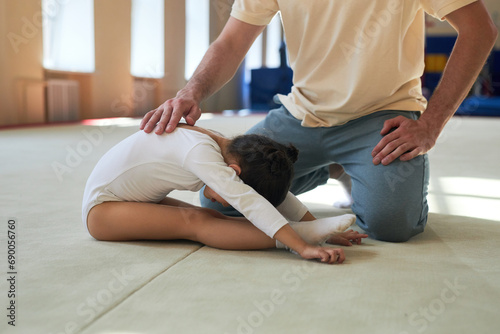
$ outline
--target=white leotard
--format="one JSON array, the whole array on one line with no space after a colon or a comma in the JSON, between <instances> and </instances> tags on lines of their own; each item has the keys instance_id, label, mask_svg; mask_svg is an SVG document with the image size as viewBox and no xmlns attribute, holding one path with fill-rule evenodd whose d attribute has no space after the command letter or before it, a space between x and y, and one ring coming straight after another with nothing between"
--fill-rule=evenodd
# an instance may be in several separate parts
<instances>
[{"instance_id":1,"label":"white leotard","mask_svg":"<svg viewBox=\"0 0 500 334\"><path fill-rule=\"evenodd\" d=\"M173 133L160 135L150 134L140 131L125 139L112 148L100 159L88 179L84 194L82 208L82 218L86 227L88 213L94 206L107 201L125 201L157 203L166 197L172 190L182 190L199 191L205 183L268 236L273 237L276 232L288 222L283 215L292 220L300 220L307 211L306 207L289 192L285 201L277 209L250 187L242 182L233 169L225 163L219 145L209 136L197 131L178 127Z\"/></svg>"}]
</instances>

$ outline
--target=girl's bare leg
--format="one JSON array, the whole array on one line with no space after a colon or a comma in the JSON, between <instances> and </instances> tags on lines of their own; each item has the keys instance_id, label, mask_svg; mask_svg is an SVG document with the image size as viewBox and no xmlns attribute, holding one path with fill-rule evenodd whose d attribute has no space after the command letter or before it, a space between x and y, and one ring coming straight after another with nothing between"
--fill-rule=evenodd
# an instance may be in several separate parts
<instances>
[{"instance_id":1,"label":"girl's bare leg","mask_svg":"<svg viewBox=\"0 0 500 334\"><path fill-rule=\"evenodd\" d=\"M159 202L159 204L179 207L192 208L200 208L200 207L172 198L166 197L166 198ZM207 209L209 213L216 217L223 219L228 219L234 221L244 221L248 222L247 218L241 217L235 217L227 216L223 214L216 210L211 210ZM307 219L310 220L314 220L315 218L311 215L312 219ZM309 211L308 214L310 215Z\"/></svg>"},{"instance_id":2,"label":"girl's bare leg","mask_svg":"<svg viewBox=\"0 0 500 334\"><path fill-rule=\"evenodd\" d=\"M88 218L88 227L91 235L98 240L118 241L135 240L162 240L185 239L200 242L211 247L235 250L276 248L276 242L246 220L234 220L221 214L214 210L192 206L186 203L176 200L167 198L159 204L130 202L106 202L96 206L90 211Z\"/></svg>"}]
</instances>

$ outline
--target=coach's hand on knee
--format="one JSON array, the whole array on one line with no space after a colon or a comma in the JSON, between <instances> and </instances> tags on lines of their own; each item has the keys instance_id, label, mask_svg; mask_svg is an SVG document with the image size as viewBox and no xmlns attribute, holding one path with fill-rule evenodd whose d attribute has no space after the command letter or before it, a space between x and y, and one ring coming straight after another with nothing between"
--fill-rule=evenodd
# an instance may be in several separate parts
<instances>
[{"instance_id":1,"label":"coach's hand on knee","mask_svg":"<svg viewBox=\"0 0 500 334\"><path fill-rule=\"evenodd\" d=\"M167 100L157 108L146 113L140 124L140 129L148 133L152 132L154 128L156 134L161 134L164 132L172 132L177 126L181 118L184 117L187 123L187 124L194 125L201 115L201 110L199 106L199 102L190 97L178 94L175 98Z\"/></svg>"},{"instance_id":2,"label":"coach's hand on knee","mask_svg":"<svg viewBox=\"0 0 500 334\"><path fill-rule=\"evenodd\" d=\"M427 153L435 144L440 132L421 119L417 120L410 119L403 116L399 116L385 121L382 129L380 133L383 137L375 147L372 152L373 164L377 165L381 163L386 166L398 158L402 161L408 161L419 155Z\"/></svg>"}]
</instances>

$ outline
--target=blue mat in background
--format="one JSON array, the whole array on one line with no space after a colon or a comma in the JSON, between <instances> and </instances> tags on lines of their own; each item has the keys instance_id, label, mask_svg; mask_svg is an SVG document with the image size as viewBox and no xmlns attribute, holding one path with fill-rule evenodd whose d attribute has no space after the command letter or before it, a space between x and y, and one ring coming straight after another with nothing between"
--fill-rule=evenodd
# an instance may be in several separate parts
<instances>
[{"instance_id":1,"label":"blue mat in background","mask_svg":"<svg viewBox=\"0 0 500 334\"><path fill-rule=\"evenodd\" d=\"M459 108L456 113L456 115L471 116L500 116L500 97L480 97L474 96L466 99L464 101Z\"/></svg>"},{"instance_id":2,"label":"blue mat in background","mask_svg":"<svg viewBox=\"0 0 500 334\"><path fill-rule=\"evenodd\" d=\"M256 69L251 71L250 95L251 109L246 111L250 113L268 111L277 107L273 100L274 94L287 94L290 90L292 86L293 71L288 67L283 66L278 68L266 68ZM490 94L495 95L490 97L474 96L467 98L458 109L455 115L482 116L500 116L500 51L493 51L489 59L489 70L491 78L491 85ZM451 51L455 38L427 38L427 47L428 51L445 53ZM425 81L431 90L435 87L440 79L441 73L425 73Z\"/></svg>"}]
</instances>

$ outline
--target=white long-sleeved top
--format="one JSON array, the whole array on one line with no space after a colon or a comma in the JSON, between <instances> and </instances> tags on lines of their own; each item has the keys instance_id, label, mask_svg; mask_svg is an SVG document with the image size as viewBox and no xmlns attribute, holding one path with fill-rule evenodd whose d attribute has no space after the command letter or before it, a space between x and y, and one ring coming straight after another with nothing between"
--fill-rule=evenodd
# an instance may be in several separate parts
<instances>
[{"instance_id":1,"label":"white long-sleeved top","mask_svg":"<svg viewBox=\"0 0 500 334\"><path fill-rule=\"evenodd\" d=\"M172 190L182 190L199 191L205 183L262 231L271 237L281 228L288 223L285 218L296 221L301 219L308 209L290 192L282 204L277 209L249 186L242 182L234 170L225 163L219 145L209 136L197 131L178 127L173 133L160 135L150 134L140 131L123 140L112 148L100 159L88 179L84 192L82 208L82 219L86 227L88 212L95 206L106 201L124 201L157 203L166 197Z\"/></svg>"}]
</instances>

